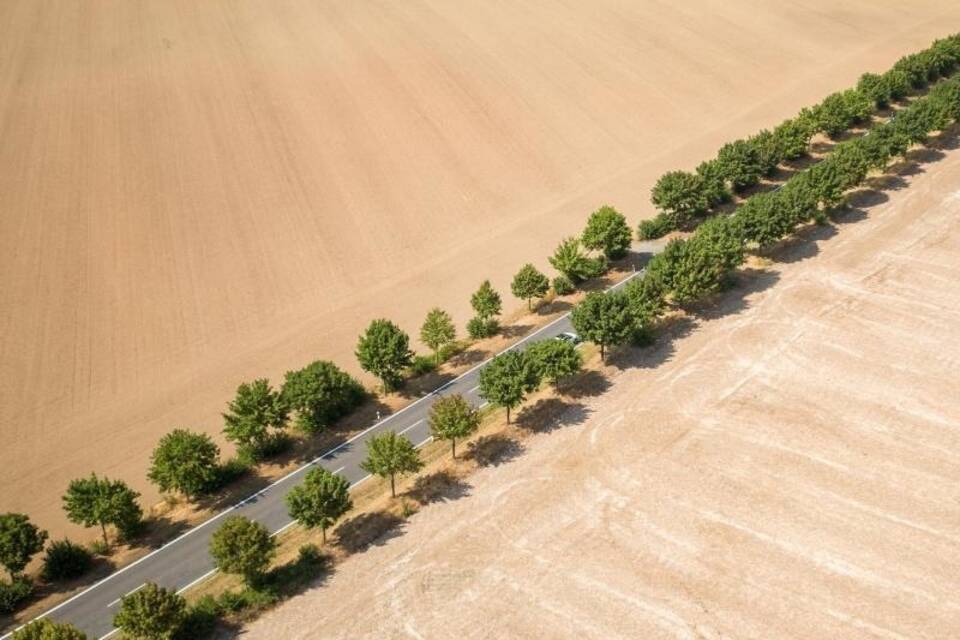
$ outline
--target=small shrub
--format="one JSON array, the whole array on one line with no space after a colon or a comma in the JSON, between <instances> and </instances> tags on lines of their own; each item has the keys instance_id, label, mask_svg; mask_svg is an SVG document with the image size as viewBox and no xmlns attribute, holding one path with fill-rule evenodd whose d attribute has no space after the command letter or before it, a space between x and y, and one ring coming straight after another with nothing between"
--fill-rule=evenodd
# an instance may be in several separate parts
<instances>
[{"instance_id":1,"label":"small shrub","mask_svg":"<svg viewBox=\"0 0 960 640\"><path fill-rule=\"evenodd\" d=\"M556 295L561 296L572 294L575 290L575 286L570 280L570 279L563 275L558 275L552 282L553 289Z\"/></svg>"},{"instance_id":2,"label":"small shrub","mask_svg":"<svg viewBox=\"0 0 960 640\"><path fill-rule=\"evenodd\" d=\"M254 463L254 457L242 453L236 457L228 459L219 465L216 481L211 490L221 489L235 481L242 476L247 473Z\"/></svg>"},{"instance_id":3,"label":"small shrub","mask_svg":"<svg viewBox=\"0 0 960 640\"><path fill-rule=\"evenodd\" d=\"M414 358L409 369L410 375L415 376L425 375L426 374L434 371L437 367L434 357L417 354Z\"/></svg>"},{"instance_id":4,"label":"small shrub","mask_svg":"<svg viewBox=\"0 0 960 640\"><path fill-rule=\"evenodd\" d=\"M43 563L43 578L50 581L57 580L67 580L79 577L89 571L93 562L93 556L87 548L65 539L58 541L54 541L48 546Z\"/></svg>"},{"instance_id":5,"label":"small shrub","mask_svg":"<svg viewBox=\"0 0 960 640\"><path fill-rule=\"evenodd\" d=\"M464 343L459 341L455 341L447 344L440 348L439 353L440 361L444 362L455 356L463 351L465 347Z\"/></svg>"},{"instance_id":6,"label":"small shrub","mask_svg":"<svg viewBox=\"0 0 960 640\"><path fill-rule=\"evenodd\" d=\"M175 640L198 640L211 636L223 611L219 603L210 595L205 595L187 610L184 620L174 636Z\"/></svg>"},{"instance_id":7,"label":"small shrub","mask_svg":"<svg viewBox=\"0 0 960 640\"><path fill-rule=\"evenodd\" d=\"M488 318L474 317L468 322L467 327L468 335L473 339L479 339L491 337L497 334L499 330L499 323L497 319L493 318Z\"/></svg>"},{"instance_id":8,"label":"small shrub","mask_svg":"<svg viewBox=\"0 0 960 640\"><path fill-rule=\"evenodd\" d=\"M297 562L303 564L314 564L323 563L324 559L324 556L319 547L315 544L303 544L298 551L298 558Z\"/></svg>"},{"instance_id":9,"label":"small shrub","mask_svg":"<svg viewBox=\"0 0 960 640\"><path fill-rule=\"evenodd\" d=\"M216 602L223 611L236 614L260 611L274 605L279 600L279 596L270 589L256 589L248 587L240 591L225 591Z\"/></svg>"},{"instance_id":10,"label":"small shrub","mask_svg":"<svg viewBox=\"0 0 960 640\"><path fill-rule=\"evenodd\" d=\"M33 583L27 578L17 578L10 582L0 581L0 613L6 614L12 613L25 601L30 597L33 591Z\"/></svg>"},{"instance_id":11,"label":"small shrub","mask_svg":"<svg viewBox=\"0 0 960 640\"><path fill-rule=\"evenodd\" d=\"M101 539L93 540L89 545L90 552L94 555L104 557L109 555L110 549L109 544Z\"/></svg>"},{"instance_id":12,"label":"small shrub","mask_svg":"<svg viewBox=\"0 0 960 640\"><path fill-rule=\"evenodd\" d=\"M644 220L639 223L638 234L639 240L651 240L660 238L669 233L675 229L674 221L670 215L661 212L651 219Z\"/></svg>"},{"instance_id":13,"label":"small shrub","mask_svg":"<svg viewBox=\"0 0 960 640\"><path fill-rule=\"evenodd\" d=\"M609 262L605 255L601 255L593 258L588 259L587 266L585 272L588 278L596 278L605 275L609 270Z\"/></svg>"}]
</instances>

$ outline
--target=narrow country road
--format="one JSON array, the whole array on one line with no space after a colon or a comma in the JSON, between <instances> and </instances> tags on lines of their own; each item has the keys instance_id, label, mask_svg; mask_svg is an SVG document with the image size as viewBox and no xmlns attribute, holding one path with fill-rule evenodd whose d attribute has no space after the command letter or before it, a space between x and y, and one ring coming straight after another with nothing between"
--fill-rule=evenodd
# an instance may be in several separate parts
<instances>
[{"instance_id":1,"label":"narrow country road","mask_svg":"<svg viewBox=\"0 0 960 640\"><path fill-rule=\"evenodd\" d=\"M368 439L388 430L405 435L419 447L431 440L427 418L432 404L438 398L448 394L461 394L477 407L486 404L479 395L479 373L489 360L470 370L263 489L190 530L139 560L117 571L44 614L54 620L72 623L92 638L101 639L117 633L112 624L121 597L140 588L147 582L182 591L202 580L215 571L208 550L210 538L226 516L236 514L261 522L275 535L292 524L284 499L288 491L301 482L305 473L316 464L341 475L355 487L369 475L359 467L365 456ZM504 351L521 350L532 341L550 338L572 330L568 313L520 340ZM641 265L664 246L662 242L642 242L635 246ZM630 280L631 275L613 288L618 288ZM10 638L9 632L0 639Z\"/></svg>"}]
</instances>

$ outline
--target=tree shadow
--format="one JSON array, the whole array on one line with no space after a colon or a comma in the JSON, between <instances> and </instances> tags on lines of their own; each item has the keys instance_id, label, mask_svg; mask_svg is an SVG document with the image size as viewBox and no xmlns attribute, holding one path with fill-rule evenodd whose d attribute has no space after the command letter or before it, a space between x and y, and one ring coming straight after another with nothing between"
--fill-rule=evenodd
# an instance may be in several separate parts
<instances>
[{"instance_id":1,"label":"tree shadow","mask_svg":"<svg viewBox=\"0 0 960 640\"><path fill-rule=\"evenodd\" d=\"M523 408L519 413L515 422L517 427L537 433L548 433L563 427L582 423L588 416L588 410L584 404L573 402L567 402L557 398L547 398L538 400L535 404Z\"/></svg>"},{"instance_id":2,"label":"tree shadow","mask_svg":"<svg viewBox=\"0 0 960 640\"><path fill-rule=\"evenodd\" d=\"M528 333L533 328L532 325L526 324L514 324L501 327L500 332L502 336L508 339L520 338Z\"/></svg>"},{"instance_id":3,"label":"tree shadow","mask_svg":"<svg viewBox=\"0 0 960 640\"><path fill-rule=\"evenodd\" d=\"M608 390L611 385L607 377L598 371L592 370L585 370L563 382L562 386L558 389L563 396L575 399L598 396Z\"/></svg>"},{"instance_id":4,"label":"tree shadow","mask_svg":"<svg viewBox=\"0 0 960 640\"><path fill-rule=\"evenodd\" d=\"M626 348L615 351L607 360L607 364L614 366L621 370L631 368L654 369L670 361L676 352L675 342L689 336L699 324L695 317L687 315L680 315L662 319L657 325L654 341L651 345L637 348Z\"/></svg>"},{"instance_id":5,"label":"tree shadow","mask_svg":"<svg viewBox=\"0 0 960 640\"><path fill-rule=\"evenodd\" d=\"M697 317L706 320L713 320L742 312L749 307L749 296L768 289L776 284L780 278L779 274L773 271L747 268L735 273L730 288L713 296L702 302L691 305L686 309Z\"/></svg>"},{"instance_id":6,"label":"tree shadow","mask_svg":"<svg viewBox=\"0 0 960 640\"><path fill-rule=\"evenodd\" d=\"M803 261L819 254L820 250L818 243L833 237L838 233L836 228L832 225L813 224L799 229L791 236L785 239L765 252L765 256L778 263L790 264Z\"/></svg>"},{"instance_id":7,"label":"tree shadow","mask_svg":"<svg viewBox=\"0 0 960 640\"><path fill-rule=\"evenodd\" d=\"M573 308L573 304L568 301L559 299L555 299L546 303L542 303L536 306L534 312L541 316L542 316L565 312Z\"/></svg>"},{"instance_id":8,"label":"tree shadow","mask_svg":"<svg viewBox=\"0 0 960 640\"><path fill-rule=\"evenodd\" d=\"M144 533L137 538L138 546L144 546L151 549L156 549L161 548L184 532L190 528L190 523L181 519L175 519L165 515L156 515L151 517L145 522L146 526Z\"/></svg>"},{"instance_id":9,"label":"tree shadow","mask_svg":"<svg viewBox=\"0 0 960 640\"><path fill-rule=\"evenodd\" d=\"M487 358L487 353L478 349L470 349L461 352L451 358L448 362L453 366L457 368L470 365L471 366L483 361Z\"/></svg>"},{"instance_id":10,"label":"tree shadow","mask_svg":"<svg viewBox=\"0 0 960 640\"><path fill-rule=\"evenodd\" d=\"M398 516L385 511L379 511L360 514L345 521L336 527L334 531L339 544L349 553L356 553L364 550L373 545L381 546L390 540L402 534L402 527L404 520Z\"/></svg>"},{"instance_id":11,"label":"tree shadow","mask_svg":"<svg viewBox=\"0 0 960 640\"><path fill-rule=\"evenodd\" d=\"M288 598L310 588L320 586L329 580L334 570L332 558L318 549L318 553L302 553L296 558L284 564L271 569L264 577L264 582L262 586L270 589L283 598Z\"/></svg>"},{"instance_id":12,"label":"tree shadow","mask_svg":"<svg viewBox=\"0 0 960 640\"><path fill-rule=\"evenodd\" d=\"M404 493L423 506L436 502L446 502L456 500L469 495L470 485L447 470L440 470L430 474L418 476L413 486Z\"/></svg>"},{"instance_id":13,"label":"tree shadow","mask_svg":"<svg viewBox=\"0 0 960 640\"><path fill-rule=\"evenodd\" d=\"M481 467L498 466L512 460L524 452L524 447L520 442L507 436L494 434L483 436L467 445L466 458L474 460Z\"/></svg>"},{"instance_id":14,"label":"tree shadow","mask_svg":"<svg viewBox=\"0 0 960 640\"><path fill-rule=\"evenodd\" d=\"M888 202L890 199L889 195L880 190L868 188L861 188L847 194L845 198L846 203L851 207L856 208L867 208L876 206Z\"/></svg>"},{"instance_id":15,"label":"tree shadow","mask_svg":"<svg viewBox=\"0 0 960 640\"><path fill-rule=\"evenodd\" d=\"M885 173L881 175L869 177L865 180L863 184L866 188L871 189L885 191L899 191L909 186L909 183L899 175Z\"/></svg>"}]
</instances>

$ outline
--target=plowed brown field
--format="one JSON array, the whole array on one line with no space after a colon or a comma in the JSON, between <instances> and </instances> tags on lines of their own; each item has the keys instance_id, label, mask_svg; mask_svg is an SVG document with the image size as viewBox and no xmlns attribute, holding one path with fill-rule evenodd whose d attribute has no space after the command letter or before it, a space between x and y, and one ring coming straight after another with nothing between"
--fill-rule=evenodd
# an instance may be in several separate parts
<instances>
[{"instance_id":1,"label":"plowed brown field","mask_svg":"<svg viewBox=\"0 0 960 640\"><path fill-rule=\"evenodd\" d=\"M662 170L698 163L724 141L770 126L857 77L960 27L960 6L938 0L777 3L755 0L671 2L449 1L179 0L51 2L8 0L0 4L0 168L0 510L25 510L52 533L75 532L64 523L58 498L68 480L94 470L131 481L151 501L157 497L143 478L150 451L161 434L178 425L218 434L222 407L239 381L281 373L322 356L355 368L352 355L356 334L372 317L389 316L414 333L427 308L440 304L464 322L469 293L486 276L504 291L510 275L526 260L541 263L560 236L577 231L589 210L608 201L636 220L649 214L648 188Z\"/></svg>"}]
</instances>

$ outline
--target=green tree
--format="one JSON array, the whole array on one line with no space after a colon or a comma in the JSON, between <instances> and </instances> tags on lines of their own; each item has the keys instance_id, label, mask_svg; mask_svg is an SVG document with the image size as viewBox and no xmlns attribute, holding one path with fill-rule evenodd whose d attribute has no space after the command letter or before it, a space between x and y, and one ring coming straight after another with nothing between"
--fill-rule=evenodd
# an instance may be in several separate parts
<instances>
[{"instance_id":1,"label":"green tree","mask_svg":"<svg viewBox=\"0 0 960 640\"><path fill-rule=\"evenodd\" d=\"M746 242L756 243L760 248L765 248L774 244L794 229L795 222L789 210L784 207L780 201L779 192L757 194L750 198L738 208L733 217L741 237Z\"/></svg>"},{"instance_id":2,"label":"green tree","mask_svg":"<svg viewBox=\"0 0 960 640\"><path fill-rule=\"evenodd\" d=\"M542 297L547 294L550 286L550 282L547 276L542 273L531 264L527 263L520 269L514 277L511 286L511 290L514 296L528 302L528 309L532 309L532 299Z\"/></svg>"},{"instance_id":3,"label":"green tree","mask_svg":"<svg viewBox=\"0 0 960 640\"><path fill-rule=\"evenodd\" d=\"M657 318L665 310L664 289L663 285L653 274L646 273L641 276L632 278L623 288L623 294L627 301L628 310L633 327L632 336L634 341L640 343L650 340L653 325Z\"/></svg>"},{"instance_id":4,"label":"green tree","mask_svg":"<svg viewBox=\"0 0 960 640\"><path fill-rule=\"evenodd\" d=\"M297 423L300 428L309 433L315 433L327 427L340 418L347 414L363 401L365 393L360 383L329 361L316 361L301 370L287 372L281 394L284 403L293 410L297 411Z\"/></svg>"},{"instance_id":5,"label":"green tree","mask_svg":"<svg viewBox=\"0 0 960 640\"><path fill-rule=\"evenodd\" d=\"M506 422L510 425L510 411L520 405L529 393L536 389L540 383L540 376L537 367L523 352L511 350L494 357L487 365L480 370L479 381L480 393L483 398L495 405L506 409Z\"/></svg>"},{"instance_id":6,"label":"green tree","mask_svg":"<svg viewBox=\"0 0 960 640\"><path fill-rule=\"evenodd\" d=\"M359 338L355 354L362 368L366 371L380 378L384 394L395 387L402 381L402 372L412 364L413 353L409 346L409 336L391 321L384 319L377 319L372 321L365 332Z\"/></svg>"},{"instance_id":7,"label":"green tree","mask_svg":"<svg viewBox=\"0 0 960 640\"><path fill-rule=\"evenodd\" d=\"M435 364L440 364L440 349L456 340L456 331L452 319L448 313L439 308L433 308L428 313L420 331L421 341L434 351Z\"/></svg>"},{"instance_id":8,"label":"green tree","mask_svg":"<svg viewBox=\"0 0 960 640\"><path fill-rule=\"evenodd\" d=\"M851 89L831 94L812 110L813 116L816 123L816 129L823 132L833 139L844 133L852 125L866 120L873 111L873 103L868 96L855 89Z\"/></svg>"},{"instance_id":9,"label":"green tree","mask_svg":"<svg viewBox=\"0 0 960 640\"><path fill-rule=\"evenodd\" d=\"M152 482L163 492L178 491L191 499L209 490L216 483L219 472L219 449L208 435L189 431L184 429L176 429L161 438L152 455L148 478Z\"/></svg>"},{"instance_id":10,"label":"green tree","mask_svg":"<svg viewBox=\"0 0 960 640\"><path fill-rule=\"evenodd\" d=\"M582 338L599 345L601 354L601 362L605 359L606 348L624 343L631 337L633 326L626 297L621 292L612 291L608 292L591 292L571 311L571 322L574 328Z\"/></svg>"},{"instance_id":11,"label":"green tree","mask_svg":"<svg viewBox=\"0 0 960 640\"><path fill-rule=\"evenodd\" d=\"M613 207L604 205L591 214L581 238L583 246L588 249L602 252L607 259L619 259L626 255L632 241L632 231L624 216Z\"/></svg>"},{"instance_id":12,"label":"green tree","mask_svg":"<svg viewBox=\"0 0 960 640\"><path fill-rule=\"evenodd\" d=\"M590 259L582 250L580 239L573 237L563 239L556 249L553 256L548 258L551 265L559 272L565 276L573 283L577 284L590 277L595 271Z\"/></svg>"},{"instance_id":13,"label":"green tree","mask_svg":"<svg viewBox=\"0 0 960 640\"><path fill-rule=\"evenodd\" d=\"M122 631L125 637L140 640L173 640L186 617L186 603L183 597L171 590L165 589L153 583L147 583L145 586L121 598L120 607L113 621L114 626Z\"/></svg>"},{"instance_id":14,"label":"green tree","mask_svg":"<svg viewBox=\"0 0 960 640\"><path fill-rule=\"evenodd\" d=\"M582 370L582 356L580 351L570 342L554 339L547 339L534 342L525 350L526 357L532 362L537 369L540 377L558 389L563 381L572 377Z\"/></svg>"},{"instance_id":15,"label":"green tree","mask_svg":"<svg viewBox=\"0 0 960 640\"><path fill-rule=\"evenodd\" d=\"M84 546L74 543L67 539L52 542L47 548L43 562L42 574L45 580L50 581L74 579L86 573L93 566L93 554Z\"/></svg>"},{"instance_id":16,"label":"green tree","mask_svg":"<svg viewBox=\"0 0 960 640\"><path fill-rule=\"evenodd\" d=\"M106 528L107 524L115 526L123 538L129 538L140 526L142 519L142 510L136 501L140 494L132 490L123 481L98 478L94 472L88 477L71 481L63 498L64 508L70 521L86 527L100 526L105 544L109 544Z\"/></svg>"},{"instance_id":17,"label":"green tree","mask_svg":"<svg viewBox=\"0 0 960 640\"><path fill-rule=\"evenodd\" d=\"M757 184L763 172L760 156L756 148L746 140L737 140L722 147L718 153L717 162L724 177L736 191Z\"/></svg>"},{"instance_id":18,"label":"green tree","mask_svg":"<svg viewBox=\"0 0 960 640\"><path fill-rule=\"evenodd\" d=\"M752 145L756 151L759 164L762 175L768 176L772 174L784 157L779 138L768 130L763 130L747 140Z\"/></svg>"},{"instance_id":19,"label":"green tree","mask_svg":"<svg viewBox=\"0 0 960 640\"><path fill-rule=\"evenodd\" d=\"M391 493L392 497L396 497L395 482L396 476L419 471L423 466L419 453L410 440L402 435L389 431L373 437L367 443L368 452L367 457L361 464L361 468L369 473L390 479Z\"/></svg>"},{"instance_id":20,"label":"green tree","mask_svg":"<svg viewBox=\"0 0 960 640\"><path fill-rule=\"evenodd\" d=\"M248 585L255 586L259 581L276 553L276 541L262 524L239 515L228 516L223 524L212 536L210 544L210 553L214 560L216 567L223 572L242 576Z\"/></svg>"},{"instance_id":21,"label":"green tree","mask_svg":"<svg viewBox=\"0 0 960 640\"><path fill-rule=\"evenodd\" d=\"M438 399L432 405L429 419L429 423L432 435L436 440L450 440L452 448L452 457L456 459L456 440L466 438L476 432L480 424L480 414L468 401L458 394L452 394Z\"/></svg>"},{"instance_id":22,"label":"green tree","mask_svg":"<svg viewBox=\"0 0 960 640\"><path fill-rule=\"evenodd\" d=\"M876 108L881 109L887 106L891 98L889 85L885 80L883 76L872 73L863 73L860 78L857 85L857 90L872 100Z\"/></svg>"},{"instance_id":23,"label":"green tree","mask_svg":"<svg viewBox=\"0 0 960 640\"><path fill-rule=\"evenodd\" d=\"M326 544L326 530L338 519L352 508L352 502L349 493L349 484L346 479L321 467L316 467L307 473L303 484L295 487L287 494L286 499L290 516L309 529L320 527L323 543Z\"/></svg>"},{"instance_id":24,"label":"green tree","mask_svg":"<svg viewBox=\"0 0 960 640\"><path fill-rule=\"evenodd\" d=\"M283 437L278 434L271 434L270 429L283 430L287 425L289 410L280 392L273 389L267 379L261 378L249 383L243 383L238 386L235 399L228 403L227 412L222 414L225 423L224 434L227 439L235 444L242 453L248 455L253 459L259 459L274 448Z\"/></svg>"},{"instance_id":25,"label":"green tree","mask_svg":"<svg viewBox=\"0 0 960 640\"><path fill-rule=\"evenodd\" d=\"M898 69L892 69L883 74L882 78L885 85L891 101L899 101L909 95L911 88L910 80L906 73Z\"/></svg>"},{"instance_id":26,"label":"green tree","mask_svg":"<svg viewBox=\"0 0 960 640\"><path fill-rule=\"evenodd\" d=\"M687 225L693 218L704 214L710 206L710 200L708 196L704 178L700 174L681 171L672 171L662 175L653 188L651 194L652 203L669 217L671 229L681 228ZM658 232L661 236L665 234Z\"/></svg>"},{"instance_id":27,"label":"green tree","mask_svg":"<svg viewBox=\"0 0 960 640\"><path fill-rule=\"evenodd\" d=\"M41 551L48 536L47 532L35 526L29 519L27 515L18 513L5 513L0 515L0 562L7 571L12 579L17 579L35 554Z\"/></svg>"},{"instance_id":28,"label":"green tree","mask_svg":"<svg viewBox=\"0 0 960 640\"><path fill-rule=\"evenodd\" d=\"M731 199L732 195L726 184L726 178L724 172L724 168L718 160L713 160L700 163L696 169L697 176L699 176L703 183L704 194L708 207L714 207L720 204L727 202Z\"/></svg>"},{"instance_id":29,"label":"green tree","mask_svg":"<svg viewBox=\"0 0 960 640\"><path fill-rule=\"evenodd\" d=\"M663 283L665 290L671 292L676 302L682 304L694 301L719 289L732 269L743 262L743 247L735 222L730 218L714 218L705 222L689 240L676 240L669 242L663 251L652 259L648 266L648 273Z\"/></svg>"},{"instance_id":30,"label":"green tree","mask_svg":"<svg viewBox=\"0 0 960 640\"><path fill-rule=\"evenodd\" d=\"M471 297L471 305L477 317L487 319L500 315L502 308L502 301L500 295L492 286L489 280L484 280L478 289Z\"/></svg>"},{"instance_id":31,"label":"green tree","mask_svg":"<svg viewBox=\"0 0 960 640\"><path fill-rule=\"evenodd\" d=\"M773 135L784 159L796 159L806 155L813 132L809 124L800 118L785 121L774 129Z\"/></svg>"},{"instance_id":32,"label":"green tree","mask_svg":"<svg viewBox=\"0 0 960 640\"><path fill-rule=\"evenodd\" d=\"M87 640L87 635L68 623L56 623L47 618L39 618L13 632L10 640Z\"/></svg>"}]
</instances>

